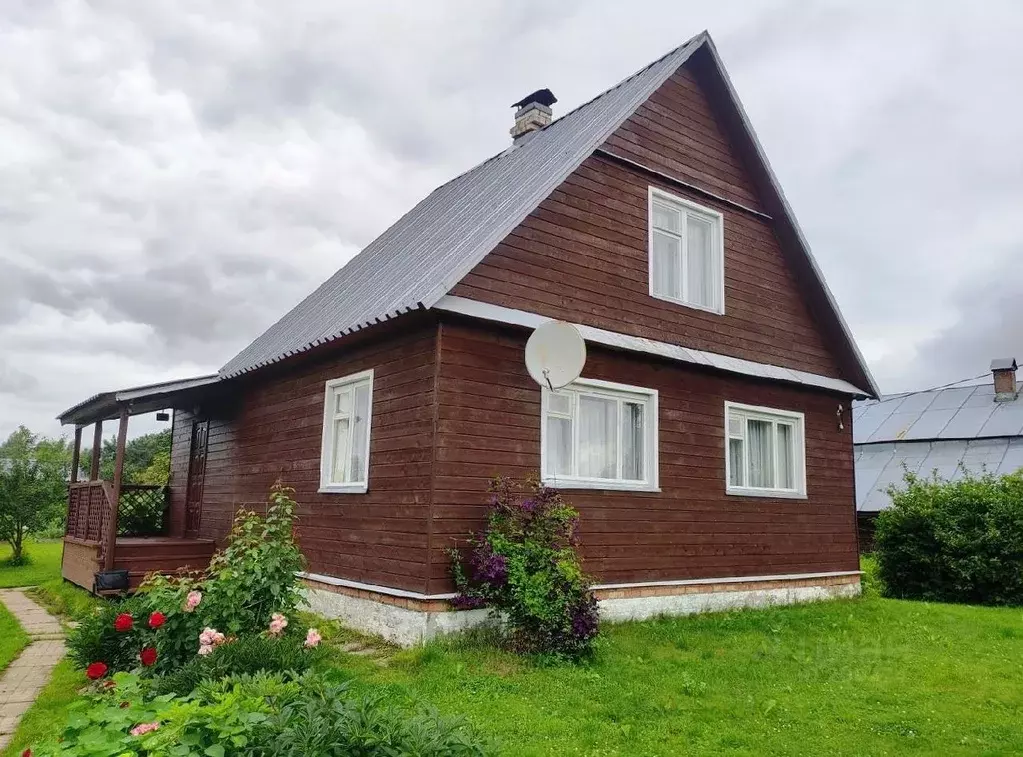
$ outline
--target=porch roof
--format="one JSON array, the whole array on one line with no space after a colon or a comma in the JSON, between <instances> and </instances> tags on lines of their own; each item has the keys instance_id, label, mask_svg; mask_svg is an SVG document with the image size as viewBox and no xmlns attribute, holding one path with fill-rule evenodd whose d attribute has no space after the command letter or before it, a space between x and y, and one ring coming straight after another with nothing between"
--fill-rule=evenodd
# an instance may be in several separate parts
<instances>
[{"instance_id":1,"label":"porch roof","mask_svg":"<svg viewBox=\"0 0 1023 757\"><path fill-rule=\"evenodd\" d=\"M133 415L162 410L193 399L199 390L219 382L221 378L217 373L190 378L128 388L97 394L69 408L60 414L58 418L62 425L72 424L81 425L117 418L125 407Z\"/></svg>"}]
</instances>

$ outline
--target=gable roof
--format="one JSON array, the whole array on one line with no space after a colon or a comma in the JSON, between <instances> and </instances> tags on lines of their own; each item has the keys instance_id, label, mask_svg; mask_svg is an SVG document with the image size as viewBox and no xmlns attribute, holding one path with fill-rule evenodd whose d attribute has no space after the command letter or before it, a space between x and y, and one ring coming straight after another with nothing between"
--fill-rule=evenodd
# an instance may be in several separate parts
<instances>
[{"instance_id":1,"label":"gable roof","mask_svg":"<svg viewBox=\"0 0 1023 757\"><path fill-rule=\"evenodd\" d=\"M732 107L731 119L738 121L747 152L752 154L769 195L784 217L784 228L806 262L810 285L820 297L825 316L833 325L853 371L852 381L865 385L875 397L878 391L772 172L707 32L703 32L607 91L432 192L306 298L224 366L220 372L222 378L233 377L282 360L361 329L414 310L432 308L620 126L697 51L706 48Z\"/></svg>"}]
</instances>

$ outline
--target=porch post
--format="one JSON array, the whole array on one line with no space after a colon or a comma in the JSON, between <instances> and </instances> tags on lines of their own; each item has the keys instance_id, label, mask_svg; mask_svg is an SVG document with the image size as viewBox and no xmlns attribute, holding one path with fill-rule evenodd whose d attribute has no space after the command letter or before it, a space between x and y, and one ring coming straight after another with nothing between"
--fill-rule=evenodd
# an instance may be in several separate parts
<instances>
[{"instance_id":1,"label":"porch post","mask_svg":"<svg viewBox=\"0 0 1023 757\"><path fill-rule=\"evenodd\" d=\"M100 463L100 454L102 446L102 428L103 424L102 420L98 420L95 424L89 481L95 481L99 479Z\"/></svg>"},{"instance_id":2,"label":"porch post","mask_svg":"<svg viewBox=\"0 0 1023 757\"><path fill-rule=\"evenodd\" d=\"M79 475L82 429L81 425L76 425L75 430L72 463L70 475L70 484L78 483Z\"/></svg>"},{"instance_id":3,"label":"porch post","mask_svg":"<svg viewBox=\"0 0 1023 757\"><path fill-rule=\"evenodd\" d=\"M122 479L126 438L129 414L129 410L127 406L122 408L119 423L115 460L114 478L112 486L112 500L111 505L112 511L108 520L108 527L106 536L107 548L105 552L105 570L112 570L114 566L119 501L122 485Z\"/></svg>"}]
</instances>

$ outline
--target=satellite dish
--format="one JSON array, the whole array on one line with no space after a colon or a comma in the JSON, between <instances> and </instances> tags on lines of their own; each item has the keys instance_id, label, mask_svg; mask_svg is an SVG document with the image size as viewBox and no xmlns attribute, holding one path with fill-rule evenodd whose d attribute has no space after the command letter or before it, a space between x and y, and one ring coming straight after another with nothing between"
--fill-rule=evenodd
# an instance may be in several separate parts
<instances>
[{"instance_id":1,"label":"satellite dish","mask_svg":"<svg viewBox=\"0 0 1023 757\"><path fill-rule=\"evenodd\" d=\"M555 390L570 384L580 376L586 361L586 351L585 342L576 327L568 323L557 321L550 321L535 329L527 341L525 352L526 367L531 377L540 385Z\"/></svg>"}]
</instances>

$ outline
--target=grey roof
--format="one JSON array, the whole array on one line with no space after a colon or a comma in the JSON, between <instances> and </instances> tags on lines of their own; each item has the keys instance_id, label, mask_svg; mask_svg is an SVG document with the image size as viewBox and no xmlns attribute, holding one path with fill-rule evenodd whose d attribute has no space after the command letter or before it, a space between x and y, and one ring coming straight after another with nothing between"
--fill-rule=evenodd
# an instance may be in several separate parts
<instances>
[{"instance_id":1,"label":"grey roof","mask_svg":"<svg viewBox=\"0 0 1023 757\"><path fill-rule=\"evenodd\" d=\"M857 510L875 512L889 506L888 486L901 484L906 471L928 475L935 471L942 479L954 480L962 476L964 469L976 474L986 471L997 475L1010 473L1023 468L1023 397L1014 401L996 402L993 384L986 383L979 385L948 387L853 403Z\"/></svg>"},{"instance_id":2,"label":"grey roof","mask_svg":"<svg viewBox=\"0 0 1023 757\"><path fill-rule=\"evenodd\" d=\"M854 443L859 444L885 442L966 439L1015 436L1023 436L1023 398L1006 402L995 402L993 384L988 383L976 386L945 388L891 396L882 399L853 403Z\"/></svg>"},{"instance_id":3,"label":"grey roof","mask_svg":"<svg viewBox=\"0 0 1023 757\"><path fill-rule=\"evenodd\" d=\"M97 394L63 411L58 417L62 424L84 424L119 417L122 406L128 406L131 415L169 408L175 395L180 395L218 383L222 379L217 373L196 377L134 387Z\"/></svg>"},{"instance_id":4,"label":"grey roof","mask_svg":"<svg viewBox=\"0 0 1023 757\"><path fill-rule=\"evenodd\" d=\"M1023 437L1002 438L906 442L857 445L855 452L855 466L857 511L876 512L891 505L887 490L890 485L900 485L906 471L927 475L936 472L942 479L955 480L963 476L963 468L975 474L989 472L998 475L1011 473L1023 468Z\"/></svg>"},{"instance_id":5,"label":"grey roof","mask_svg":"<svg viewBox=\"0 0 1023 757\"><path fill-rule=\"evenodd\" d=\"M700 48L706 48L728 94L745 139L767 179L768 188L810 269L810 280L816 284L873 396L878 391L772 172L708 34L703 32L622 82L539 131L522 138L502 152L435 190L221 369L221 377L231 377L274 363L352 332L418 309L431 308L586 159L663 83Z\"/></svg>"}]
</instances>

